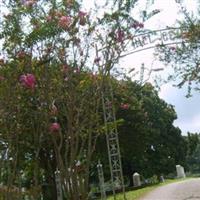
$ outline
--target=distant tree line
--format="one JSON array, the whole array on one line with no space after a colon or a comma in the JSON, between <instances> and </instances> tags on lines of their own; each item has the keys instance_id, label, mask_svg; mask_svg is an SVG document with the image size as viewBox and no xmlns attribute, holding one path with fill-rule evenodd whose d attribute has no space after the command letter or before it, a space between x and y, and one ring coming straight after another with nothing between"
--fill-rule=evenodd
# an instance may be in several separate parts
<instances>
[{"instance_id":1,"label":"distant tree line","mask_svg":"<svg viewBox=\"0 0 200 200\"><path fill-rule=\"evenodd\" d=\"M198 175L199 173L200 175L200 134L198 133L194 133L188 132L186 137L185 137L187 144L188 147L186 160L187 162L187 168L190 173Z\"/></svg>"}]
</instances>

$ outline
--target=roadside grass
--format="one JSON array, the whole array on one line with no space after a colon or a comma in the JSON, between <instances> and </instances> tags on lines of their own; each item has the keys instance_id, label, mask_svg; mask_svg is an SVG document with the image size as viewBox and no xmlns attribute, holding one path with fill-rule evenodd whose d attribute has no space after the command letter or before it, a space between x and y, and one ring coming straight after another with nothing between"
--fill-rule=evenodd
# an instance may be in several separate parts
<instances>
[{"instance_id":1,"label":"roadside grass","mask_svg":"<svg viewBox=\"0 0 200 200\"><path fill-rule=\"evenodd\" d=\"M152 186L148 186L144 188L139 189L127 192L126 191L126 196L127 200L137 200L137 199L142 197L153 190L161 186L176 182L178 182L190 179L192 178L183 178L181 179L171 179L165 180L165 182L164 183L160 183ZM118 200L124 200L123 198L123 194L118 194L116 195L117 199ZM112 200L114 199L113 196L110 196L106 199L108 200Z\"/></svg>"}]
</instances>

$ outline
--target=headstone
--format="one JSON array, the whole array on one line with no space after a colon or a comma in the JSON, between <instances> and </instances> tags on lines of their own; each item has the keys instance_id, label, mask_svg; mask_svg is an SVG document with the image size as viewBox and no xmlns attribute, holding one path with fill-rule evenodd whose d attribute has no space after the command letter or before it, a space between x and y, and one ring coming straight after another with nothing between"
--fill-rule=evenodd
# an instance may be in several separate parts
<instances>
[{"instance_id":1,"label":"headstone","mask_svg":"<svg viewBox=\"0 0 200 200\"><path fill-rule=\"evenodd\" d=\"M163 176L161 174L160 178L160 182L165 182L165 180Z\"/></svg>"},{"instance_id":2,"label":"headstone","mask_svg":"<svg viewBox=\"0 0 200 200\"><path fill-rule=\"evenodd\" d=\"M140 174L138 174L137 172L133 174L133 183L134 187L137 187L141 186Z\"/></svg>"},{"instance_id":3,"label":"headstone","mask_svg":"<svg viewBox=\"0 0 200 200\"><path fill-rule=\"evenodd\" d=\"M184 170L184 168L180 165L176 165L177 177L178 178L185 178L186 176Z\"/></svg>"}]
</instances>

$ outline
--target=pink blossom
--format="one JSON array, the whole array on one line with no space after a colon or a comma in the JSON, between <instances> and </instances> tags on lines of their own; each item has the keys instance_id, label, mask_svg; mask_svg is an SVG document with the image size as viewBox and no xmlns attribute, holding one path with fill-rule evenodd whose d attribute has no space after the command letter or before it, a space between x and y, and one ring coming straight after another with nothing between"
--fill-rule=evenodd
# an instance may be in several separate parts
<instances>
[{"instance_id":1,"label":"pink blossom","mask_svg":"<svg viewBox=\"0 0 200 200\"><path fill-rule=\"evenodd\" d=\"M58 132L60 129L60 124L56 122L52 123L51 123L49 128L50 132Z\"/></svg>"},{"instance_id":2,"label":"pink blossom","mask_svg":"<svg viewBox=\"0 0 200 200\"><path fill-rule=\"evenodd\" d=\"M71 22L71 18L68 16L61 16L58 22L58 24L61 28L65 29L68 28Z\"/></svg>"},{"instance_id":3,"label":"pink blossom","mask_svg":"<svg viewBox=\"0 0 200 200\"><path fill-rule=\"evenodd\" d=\"M21 84L25 87L30 89L34 89L35 88L36 80L34 75L32 74L27 74L25 75L21 75L19 81L20 79Z\"/></svg>"},{"instance_id":4,"label":"pink blossom","mask_svg":"<svg viewBox=\"0 0 200 200\"><path fill-rule=\"evenodd\" d=\"M140 28L144 28L144 24L139 22L134 22L132 25L133 28L135 29Z\"/></svg>"},{"instance_id":5,"label":"pink blossom","mask_svg":"<svg viewBox=\"0 0 200 200\"><path fill-rule=\"evenodd\" d=\"M125 36L124 31L120 30L118 30L116 34L116 38L117 42L123 42Z\"/></svg>"},{"instance_id":6,"label":"pink blossom","mask_svg":"<svg viewBox=\"0 0 200 200\"><path fill-rule=\"evenodd\" d=\"M81 18L86 16L88 14L86 12L80 11L79 10L78 16Z\"/></svg>"},{"instance_id":7,"label":"pink blossom","mask_svg":"<svg viewBox=\"0 0 200 200\"><path fill-rule=\"evenodd\" d=\"M78 16L80 20L80 25L84 26L86 22L86 19L87 13L82 11L79 11Z\"/></svg>"},{"instance_id":8,"label":"pink blossom","mask_svg":"<svg viewBox=\"0 0 200 200\"><path fill-rule=\"evenodd\" d=\"M23 2L24 6L31 8L29 7L31 7L36 3L35 0L24 0Z\"/></svg>"},{"instance_id":9,"label":"pink blossom","mask_svg":"<svg viewBox=\"0 0 200 200\"><path fill-rule=\"evenodd\" d=\"M52 20L52 16L50 15L46 17L47 22L51 22Z\"/></svg>"},{"instance_id":10,"label":"pink blossom","mask_svg":"<svg viewBox=\"0 0 200 200\"><path fill-rule=\"evenodd\" d=\"M121 103L120 108L124 109L125 110L129 109L130 105L127 103Z\"/></svg>"}]
</instances>

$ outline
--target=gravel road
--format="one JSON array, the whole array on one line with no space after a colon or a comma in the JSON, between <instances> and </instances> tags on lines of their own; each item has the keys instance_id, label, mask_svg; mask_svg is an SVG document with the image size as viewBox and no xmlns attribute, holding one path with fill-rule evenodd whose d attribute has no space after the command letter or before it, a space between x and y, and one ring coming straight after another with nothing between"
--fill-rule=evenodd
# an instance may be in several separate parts
<instances>
[{"instance_id":1,"label":"gravel road","mask_svg":"<svg viewBox=\"0 0 200 200\"><path fill-rule=\"evenodd\" d=\"M197 179L191 179L184 181L179 182L170 184L168 185L162 186L154 190L146 195L138 200L200 200L200 178L195 178Z\"/></svg>"}]
</instances>

